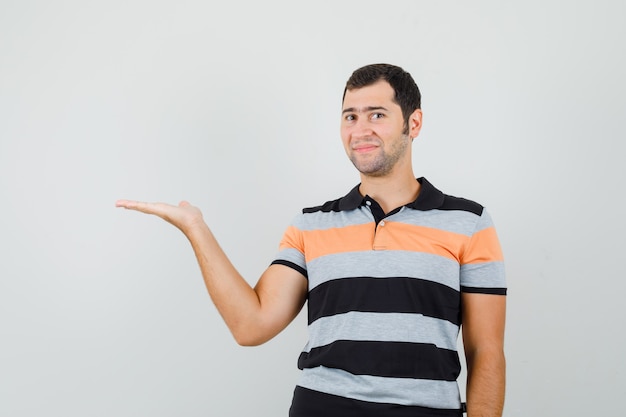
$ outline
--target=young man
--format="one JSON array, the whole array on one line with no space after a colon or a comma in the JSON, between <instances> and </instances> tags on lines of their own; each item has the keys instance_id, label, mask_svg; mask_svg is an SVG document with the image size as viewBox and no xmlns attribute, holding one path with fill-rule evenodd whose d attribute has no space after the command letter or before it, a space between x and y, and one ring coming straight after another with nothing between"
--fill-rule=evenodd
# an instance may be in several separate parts
<instances>
[{"instance_id":1,"label":"young man","mask_svg":"<svg viewBox=\"0 0 626 417\"><path fill-rule=\"evenodd\" d=\"M304 211L285 232L276 258L253 289L236 271L209 230L198 209L183 201L177 206L121 200L117 206L159 216L180 229L193 245L209 294L238 343L256 346L274 337L292 321L308 299L309 340L297 363L302 372L290 410L290 417L460 416L463 411L456 380L461 369L455 341L461 328L468 368L467 411L469 417L501 417L504 399L505 361L503 349L506 289L502 256L493 224L485 209L472 201L445 195L423 178L416 179L412 170L411 145L421 128L420 91L411 76L400 67L376 63L356 70L347 82L343 98L341 136L347 154L360 174L361 182L344 197Z\"/></svg>"}]
</instances>

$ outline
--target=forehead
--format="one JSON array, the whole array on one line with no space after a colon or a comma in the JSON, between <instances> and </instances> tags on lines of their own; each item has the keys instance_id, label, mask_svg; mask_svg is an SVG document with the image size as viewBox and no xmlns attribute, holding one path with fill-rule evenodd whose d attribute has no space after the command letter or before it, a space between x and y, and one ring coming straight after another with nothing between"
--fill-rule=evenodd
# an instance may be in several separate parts
<instances>
[{"instance_id":1,"label":"forehead","mask_svg":"<svg viewBox=\"0 0 626 417\"><path fill-rule=\"evenodd\" d=\"M399 106L394 100L395 96L395 92L388 82L382 80L373 84L357 89L347 90L343 102L343 109L368 107L377 106L385 106L385 107L393 105Z\"/></svg>"}]
</instances>

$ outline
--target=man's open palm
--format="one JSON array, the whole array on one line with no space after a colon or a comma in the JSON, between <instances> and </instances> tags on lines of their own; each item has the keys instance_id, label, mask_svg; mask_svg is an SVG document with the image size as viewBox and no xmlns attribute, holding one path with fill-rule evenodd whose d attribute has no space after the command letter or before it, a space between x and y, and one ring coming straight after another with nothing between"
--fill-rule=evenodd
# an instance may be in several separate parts
<instances>
[{"instance_id":1,"label":"man's open palm","mask_svg":"<svg viewBox=\"0 0 626 417\"><path fill-rule=\"evenodd\" d=\"M118 200L115 207L120 207L148 214L155 215L161 218L180 229L183 233L187 234L194 225L200 224L204 221L200 210L186 201L181 201L178 206L165 203L142 202L130 200Z\"/></svg>"}]
</instances>

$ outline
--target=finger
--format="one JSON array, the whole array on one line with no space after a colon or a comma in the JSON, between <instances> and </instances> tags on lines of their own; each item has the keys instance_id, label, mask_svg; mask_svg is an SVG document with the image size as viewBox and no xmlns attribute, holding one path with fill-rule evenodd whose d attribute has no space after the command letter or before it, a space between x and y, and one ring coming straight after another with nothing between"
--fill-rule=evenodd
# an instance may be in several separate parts
<instances>
[{"instance_id":1,"label":"finger","mask_svg":"<svg viewBox=\"0 0 626 417\"><path fill-rule=\"evenodd\" d=\"M135 209L140 203L140 202L132 200L125 200L121 199L116 201L115 206L130 209Z\"/></svg>"},{"instance_id":2,"label":"finger","mask_svg":"<svg viewBox=\"0 0 626 417\"><path fill-rule=\"evenodd\" d=\"M142 202L131 200L118 200L116 203L116 207L120 207L132 210L140 211L141 212L151 214L159 214L161 210L160 209L161 203L156 203Z\"/></svg>"}]
</instances>

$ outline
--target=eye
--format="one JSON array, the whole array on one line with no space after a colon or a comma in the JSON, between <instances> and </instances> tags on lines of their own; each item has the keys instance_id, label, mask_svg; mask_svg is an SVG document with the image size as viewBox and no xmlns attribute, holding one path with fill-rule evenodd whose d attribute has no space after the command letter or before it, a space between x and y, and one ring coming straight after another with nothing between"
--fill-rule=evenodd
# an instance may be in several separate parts
<instances>
[{"instance_id":1,"label":"eye","mask_svg":"<svg viewBox=\"0 0 626 417\"><path fill-rule=\"evenodd\" d=\"M382 113L374 113L371 115L371 119L380 119L384 117L384 114Z\"/></svg>"},{"instance_id":2,"label":"eye","mask_svg":"<svg viewBox=\"0 0 626 417\"><path fill-rule=\"evenodd\" d=\"M355 120L355 116L353 114L349 114L345 116L345 120L348 121L353 121Z\"/></svg>"}]
</instances>

